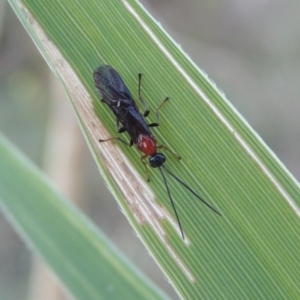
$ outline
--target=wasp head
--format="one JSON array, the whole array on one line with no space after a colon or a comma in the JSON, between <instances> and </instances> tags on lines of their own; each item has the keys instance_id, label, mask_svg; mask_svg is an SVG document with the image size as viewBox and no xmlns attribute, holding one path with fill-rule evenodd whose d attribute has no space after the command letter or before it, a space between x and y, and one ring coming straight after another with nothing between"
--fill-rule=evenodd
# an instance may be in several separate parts
<instances>
[{"instance_id":1,"label":"wasp head","mask_svg":"<svg viewBox=\"0 0 300 300\"><path fill-rule=\"evenodd\" d=\"M154 168L161 167L164 163L166 160L166 158L164 154L160 153L156 153L156 154L150 157L149 162L150 166Z\"/></svg>"}]
</instances>

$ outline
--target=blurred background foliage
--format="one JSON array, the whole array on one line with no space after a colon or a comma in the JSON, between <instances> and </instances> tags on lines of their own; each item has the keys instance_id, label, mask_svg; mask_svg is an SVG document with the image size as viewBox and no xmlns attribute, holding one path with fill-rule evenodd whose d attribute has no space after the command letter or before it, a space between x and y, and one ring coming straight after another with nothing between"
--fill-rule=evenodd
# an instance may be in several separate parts
<instances>
[{"instance_id":1,"label":"blurred background foliage","mask_svg":"<svg viewBox=\"0 0 300 300\"><path fill-rule=\"evenodd\" d=\"M299 102L300 86L298 82L300 77L300 40L298 36L300 3L296 1L278 1L262 0L246 1L229 0L225 1L165 0L144 0L143 3L170 34L192 58L199 67L206 71L209 75L225 93L227 97L287 167L296 178L300 179L300 162L298 158L300 151L300 109ZM105 187L77 125L72 109L68 101L62 101L66 96L43 59L9 6L4 0L0 0L0 128L2 132L51 177L60 190L68 197L77 203L126 255L175 300L176 295L134 234L109 193L104 193ZM44 295L43 299L68 299L48 277L46 287L41 280L44 269L21 241L2 215L0 215L0 299L10 300L25 299L40 299L39 292ZM58 110L55 102L59 98L60 105ZM74 173L74 169L82 171Z\"/></svg>"}]
</instances>

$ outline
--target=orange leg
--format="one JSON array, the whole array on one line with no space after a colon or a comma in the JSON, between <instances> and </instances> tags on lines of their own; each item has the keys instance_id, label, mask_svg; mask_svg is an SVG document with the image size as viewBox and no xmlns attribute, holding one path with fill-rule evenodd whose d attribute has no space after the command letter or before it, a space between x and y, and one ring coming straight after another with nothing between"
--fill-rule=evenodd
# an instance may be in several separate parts
<instances>
[{"instance_id":1,"label":"orange leg","mask_svg":"<svg viewBox=\"0 0 300 300\"><path fill-rule=\"evenodd\" d=\"M145 167L147 179L148 183L150 180L149 171L147 166L147 162L145 162L145 158L146 159L148 155L146 154L142 156L141 159L141 160Z\"/></svg>"},{"instance_id":2,"label":"orange leg","mask_svg":"<svg viewBox=\"0 0 300 300\"><path fill-rule=\"evenodd\" d=\"M174 156L178 159L180 160L181 158L182 157L178 155L168 148L168 147L164 145L160 145L156 147L159 149L163 149L168 151Z\"/></svg>"}]
</instances>

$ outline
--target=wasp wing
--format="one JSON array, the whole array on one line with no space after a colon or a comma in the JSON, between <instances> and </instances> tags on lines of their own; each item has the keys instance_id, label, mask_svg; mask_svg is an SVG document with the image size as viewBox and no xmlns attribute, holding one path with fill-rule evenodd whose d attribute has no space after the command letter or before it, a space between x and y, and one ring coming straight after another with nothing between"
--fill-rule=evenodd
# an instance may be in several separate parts
<instances>
[{"instance_id":1,"label":"wasp wing","mask_svg":"<svg viewBox=\"0 0 300 300\"><path fill-rule=\"evenodd\" d=\"M104 101L110 106L117 105L119 101L133 99L130 92L123 80L116 70L111 67L107 65L102 65L94 70L94 79L95 85L98 91L101 95Z\"/></svg>"}]
</instances>

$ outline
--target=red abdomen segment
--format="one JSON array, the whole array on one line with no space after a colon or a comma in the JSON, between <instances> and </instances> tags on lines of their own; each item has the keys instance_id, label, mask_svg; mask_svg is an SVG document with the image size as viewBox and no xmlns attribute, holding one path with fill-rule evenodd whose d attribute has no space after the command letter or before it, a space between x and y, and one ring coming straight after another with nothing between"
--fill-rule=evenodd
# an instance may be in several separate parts
<instances>
[{"instance_id":1,"label":"red abdomen segment","mask_svg":"<svg viewBox=\"0 0 300 300\"><path fill-rule=\"evenodd\" d=\"M156 140L154 136L144 135L145 134L141 134L138 136L137 147L138 149L145 154L151 156L155 155L157 153Z\"/></svg>"}]
</instances>

